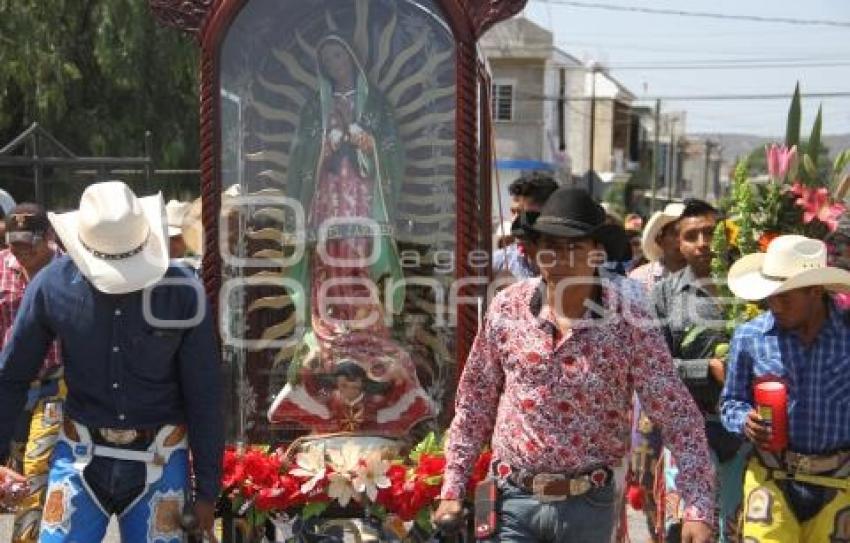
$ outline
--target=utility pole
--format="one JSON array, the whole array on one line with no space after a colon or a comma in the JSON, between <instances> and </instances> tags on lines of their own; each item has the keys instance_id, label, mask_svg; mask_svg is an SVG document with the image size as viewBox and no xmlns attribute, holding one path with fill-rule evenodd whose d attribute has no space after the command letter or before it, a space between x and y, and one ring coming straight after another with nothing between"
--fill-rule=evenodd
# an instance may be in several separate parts
<instances>
[{"instance_id":1,"label":"utility pole","mask_svg":"<svg viewBox=\"0 0 850 543\"><path fill-rule=\"evenodd\" d=\"M711 140L707 139L705 141L705 162L704 175L702 196L701 196L704 200L708 200L710 174L711 156L712 148L714 144Z\"/></svg>"},{"instance_id":2,"label":"utility pole","mask_svg":"<svg viewBox=\"0 0 850 543\"><path fill-rule=\"evenodd\" d=\"M654 137L652 159L650 166L651 188L651 196L649 209L651 214L655 211L656 201L656 188L658 184L658 167L660 147L659 139L660 135L660 118L661 100L657 98L656 102L654 120Z\"/></svg>"},{"instance_id":3,"label":"utility pole","mask_svg":"<svg viewBox=\"0 0 850 543\"><path fill-rule=\"evenodd\" d=\"M670 139L667 156L667 198L668 202L672 201L673 195L673 177L675 169L674 162L676 157L675 150L675 124L677 120L675 114L670 120Z\"/></svg>"},{"instance_id":4,"label":"utility pole","mask_svg":"<svg viewBox=\"0 0 850 543\"><path fill-rule=\"evenodd\" d=\"M589 155L589 166L587 174L587 190L592 196L594 189L594 163L595 141L595 135L596 89L596 82L597 66L594 62L591 67L592 85L590 117L590 132Z\"/></svg>"}]
</instances>

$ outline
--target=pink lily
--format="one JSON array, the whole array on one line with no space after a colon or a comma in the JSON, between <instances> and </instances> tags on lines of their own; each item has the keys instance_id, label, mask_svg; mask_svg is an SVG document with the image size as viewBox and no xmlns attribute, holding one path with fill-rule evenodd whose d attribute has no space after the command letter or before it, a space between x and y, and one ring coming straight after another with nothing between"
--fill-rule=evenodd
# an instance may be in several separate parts
<instances>
[{"instance_id":1,"label":"pink lily","mask_svg":"<svg viewBox=\"0 0 850 543\"><path fill-rule=\"evenodd\" d=\"M806 187L797 182L791 187L791 192L798 197L795 204L803 209L803 223L809 223L817 219L825 224L830 232L834 232L837 227L839 218L846 209L844 205L840 203L835 203L830 201L828 190L824 187L818 188Z\"/></svg>"},{"instance_id":2,"label":"pink lily","mask_svg":"<svg viewBox=\"0 0 850 543\"><path fill-rule=\"evenodd\" d=\"M790 168L793 161L796 157L797 149L796 145L789 149L783 145L772 144L766 147L766 158L769 176L775 181L780 182L784 179Z\"/></svg>"}]
</instances>

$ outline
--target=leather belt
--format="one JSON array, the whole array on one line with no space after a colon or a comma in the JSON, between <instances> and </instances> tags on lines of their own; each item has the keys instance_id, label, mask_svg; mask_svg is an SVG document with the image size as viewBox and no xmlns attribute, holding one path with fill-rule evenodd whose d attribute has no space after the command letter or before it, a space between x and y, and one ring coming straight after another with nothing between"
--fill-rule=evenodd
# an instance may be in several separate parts
<instances>
[{"instance_id":1,"label":"leather belt","mask_svg":"<svg viewBox=\"0 0 850 543\"><path fill-rule=\"evenodd\" d=\"M531 494L538 500L543 502L564 500L570 497L583 495L595 488L600 488L609 484L613 478L613 473L611 469L603 467L595 469L585 473L571 476L563 474L549 473L524 474L520 471L512 471L507 479L521 489Z\"/></svg>"},{"instance_id":2,"label":"leather belt","mask_svg":"<svg viewBox=\"0 0 850 543\"><path fill-rule=\"evenodd\" d=\"M99 428L87 427L95 443L119 446L126 446L133 445L146 446L150 444L156 436L158 429L131 429ZM71 419L64 419L63 426L66 434L72 439L76 441L80 439Z\"/></svg>"},{"instance_id":3,"label":"leather belt","mask_svg":"<svg viewBox=\"0 0 850 543\"><path fill-rule=\"evenodd\" d=\"M797 453L789 451L782 455L759 449L755 449L756 454L766 468L786 470L790 473L806 474L810 475L831 474L840 470L850 464L850 451L840 451L832 454L820 455L813 455Z\"/></svg>"}]
</instances>

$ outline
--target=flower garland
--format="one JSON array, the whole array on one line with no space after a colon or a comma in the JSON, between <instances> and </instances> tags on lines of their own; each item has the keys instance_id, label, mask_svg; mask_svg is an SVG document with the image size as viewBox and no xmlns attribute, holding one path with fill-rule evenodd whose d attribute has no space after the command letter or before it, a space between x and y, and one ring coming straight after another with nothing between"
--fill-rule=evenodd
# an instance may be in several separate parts
<instances>
[{"instance_id":1,"label":"flower garland","mask_svg":"<svg viewBox=\"0 0 850 543\"><path fill-rule=\"evenodd\" d=\"M327 449L322 445L310 445L289 460L279 451L271 451L261 447L227 447L224 457L222 483L223 493L232 502L234 513L247 518L250 526L260 526L273 517L283 518L290 524L298 519L303 521L320 515L333 505L345 508L352 506L392 527L401 538L414 522L423 532L432 533L435 529L431 522L431 514L439 497L445 464L441 440L431 433L406 456L387 457L383 451L363 449L352 438L337 449ZM477 484L486 477L492 454L484 451L477 460L468 484L469 496Z\"/></svg>"},{"instance_id":2,"label":"flower garland","mask_svg":"<svg viewBox=\"0 0 850 543\"><path fill-rule=\"evenodd\" d=\"M800 95L798 87L795 91L789 111L785 145L773 144L765 148L768 182L762 184L754 182L750 175L748 159L741 160L736 166L731 185L730 198L720 207L725 220L719 221L714 234L712 249L715 256L712 265L712 274L719 289L719 295L728 300L734 299L726 286L728 271L734 261L743 256L755 252L765 252L770 242L779 235L796 234L818 239L827 239L837 230L839 219L847 207L832 195L838 193L842 175L850 160L850 149L839 153L832 164L826 164L821 154L821 111L819 110L804 153L800 153ZM761 310L759 306L735 300L726 307L727 332L730 337L736 326L758 315ZM714 355L724 359L729 344L720 344Z\"/></svg>"}]
</instances>

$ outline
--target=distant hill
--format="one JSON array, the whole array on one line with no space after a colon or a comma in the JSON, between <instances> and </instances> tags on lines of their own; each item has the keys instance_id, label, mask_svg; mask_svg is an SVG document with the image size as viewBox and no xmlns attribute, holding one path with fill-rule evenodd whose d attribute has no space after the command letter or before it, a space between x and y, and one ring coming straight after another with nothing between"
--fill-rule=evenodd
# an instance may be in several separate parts
<instances>
[{"instance_id":1,"label":"distant hill","mask_svg":"<svg viewBox=\"0 0 850 543\"><path fill-rule=\"evenodd\" d=\"M763 147L768 144L782 140L785 136L780 136L776 138L765 137L747 134L723 133L719 134L688 134L689 139L703 140L707 138L721 143L722 149L723 163L728 166L735 163L737 159L751 152L758 147ZM823 143L829 149L831 158L839 151L850 148L850 133L823 136Z\"/></svg>"}]
</instances>

